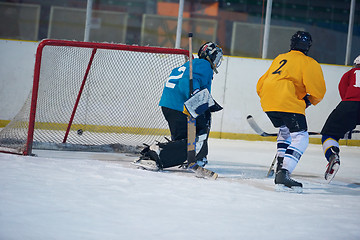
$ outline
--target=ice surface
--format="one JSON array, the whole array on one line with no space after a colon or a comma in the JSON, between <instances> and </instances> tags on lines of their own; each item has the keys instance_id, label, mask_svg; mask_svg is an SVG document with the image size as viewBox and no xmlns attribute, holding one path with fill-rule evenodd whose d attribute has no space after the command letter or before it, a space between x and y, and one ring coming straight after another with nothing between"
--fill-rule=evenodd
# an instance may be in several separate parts
<instances>
[{"instance_id":1,"label":"ice surface","mask_svg":"<svg viewBox=\"0 0 360 240\"><path fill-rule=\"evenodd\" d=\"M199 179L176 168L160 172L151 172L138 169L129 163L136 157L123 154L50 151L35 151L38 157L27 157L0 153L0 239L9 240L90 239L128 239L185 240L198 239L277 239L360 239L360 148L342 146L340 154L341 162L340 169L333 181L328 185L323 178L326 162L320 145L310 145L293 173L293 178L304 184L303 194L275 192L272 178L265 177L275 152L275 142L256 142L237 140L210 139L209 163L208 168L219 173L219 179L215 181Z\"/></svg>"}]
</instances>

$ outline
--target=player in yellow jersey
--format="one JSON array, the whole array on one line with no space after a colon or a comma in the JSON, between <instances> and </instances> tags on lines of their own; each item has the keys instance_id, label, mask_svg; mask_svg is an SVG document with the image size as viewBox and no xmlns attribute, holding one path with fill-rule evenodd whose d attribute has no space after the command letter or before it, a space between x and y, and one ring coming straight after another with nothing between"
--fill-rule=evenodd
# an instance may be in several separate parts
<instances>
[{"instance_id":1,"label":"player in yellow jersey","mask_svg":"<svg viewBox=\"0 0 360 240\"><path fill-rule=\"evenodd\" d=\"M277 188L293 189L302 190L302 184L290 178L290 176L307 147L309 142L309 136L307 130L307 123L305 115L305 109L309 106L318 104L323 98L326 92L326 88L322 70L318 62L307 55L312 43L312 39L310 33L302 31L298 31L291 37L290 51L286 53L278 55L273 61L270 67L267 71L259 80L257 84L257 90L263 110L268 116L274 126L279 129L277 140L277 165L275 179L275 184Z\"/></svg>"}]
</instances>

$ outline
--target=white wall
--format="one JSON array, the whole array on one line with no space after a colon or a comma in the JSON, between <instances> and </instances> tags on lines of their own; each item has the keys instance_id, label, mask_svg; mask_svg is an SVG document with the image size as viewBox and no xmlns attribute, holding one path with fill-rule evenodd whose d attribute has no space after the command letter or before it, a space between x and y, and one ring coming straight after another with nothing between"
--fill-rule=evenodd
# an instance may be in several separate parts
<instances>
[{"instance_id":1,"label":"white wall","mask_svg":"<svg viewBox=\"0 0 360 240\"><path fill-rule=\"evenodd\" d=\"M35 42L0 40L0 120L11 120L17 113L23 105L24 102L27 98L32 86L33 77L33 73L37 43Z\"/></svg>"},{"instance_id":2,"label":"white wall","mask_svg":"<svg viewBox=\"0 0 360 240\"><path fill-rule=\"evenodd\" d=\"M254 133L247 123L246 118L249 114L253 115L257 121L259 125L269 132L275 131L267 117L261 108L259 99L256 93L256 84L258 80L271 64L271 60L256 59L235 57L225 57L223 62L219 69L219 74L215 74L212 92L214 99L225 108L223 111L214 114L212 129L213 132L233 133ZM31 42L0 40L0 120L11 120L21 108L31 89L37 43ZM320 131L328 115L339 102L340 98L337 89L338 83L343 73L350 69L349 67L322 64L327 90L324 100L316 106L313 106L306 110L309 131ZM360 139L357 135L354 139Z\"/></svg>"},{"instance_id":3,"label":"white wall","mask_svg":"<svg viewBox=\"0 0 360 240\"><path fill-rule=\"evenodd\" d=\"M222 116L216 116L216 125L213 131L229 132L234 133L253 133L246 121L246 117L250 114L254 116L260 126L261 126L267 131L275 131L271 123L262 109L260 104L260 100L256 92L256 84L258 80L266 71L273 60L252 59L248 58L230 57L226 57L224 64L219 69L220 73L214 79L214 85L213 92L214 98L223 104L224 108ZM316 106L312 106L306 110L309 131L320 131L329 114L341 100L337 89L339 80L344 73L351 68L350 67L321 64L326 83L327 91L323 101Z\"/></svg>"}]
</instances>

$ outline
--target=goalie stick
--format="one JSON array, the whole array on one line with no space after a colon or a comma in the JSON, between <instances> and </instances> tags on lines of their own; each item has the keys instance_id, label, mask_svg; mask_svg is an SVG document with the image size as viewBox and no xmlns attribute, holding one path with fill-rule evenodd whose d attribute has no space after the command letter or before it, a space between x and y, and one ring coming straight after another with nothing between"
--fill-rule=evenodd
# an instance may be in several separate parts
<instances>
[{"instance_id":1,"label":"goalie stick","mask_svg":"<svg viewBox=\"0 0 360 240\"><path fill-rule=\"evenodd\" d=\"M218 174L212 171L202 167L196 164L196 119L194 118L190 115L187 119L188 120L187 127L188 127L187 132L188 136L187 145L187 158L188 168L196 174L196 176L204 178L208 178L216 180L218 176ZM192 52L192 39L193 35L194 34L190 33L188 34L189 40L189 97L191 97L193 93L193 66L192 61L193 57Z\"/></svg>"},{"instance_id":2,"label":"goalie stick","mask_svg":"<svg viewBox=\"0 0 360 240\"><path fill-rule=\"evenodd\" d=\"M188 164L190 164L196 162L196 148L195 150L196 144L196 119L189 115L187 118L188 122L187 123L187 135L188 139L187 144L187 160ZM193 79L192 72L193 74L192 67L192 38L193 34L189 33L188 35L189 39L189 97L191 97L193 92Z\"/></svg>"},{"instance_id":3,"label":"goalie stick","mask_svg":"<svg viewBox=\"0 0 360 240\"><path fill-rule=\"evenodd\" d=\"M217 173L210 170L206 168L200 166L195 163L191 163L188 165L188 169L190 169L190 171L194 172L196 177L208 179L215 180L218 178L218 174Z\"/></svg>"}]
</instances>

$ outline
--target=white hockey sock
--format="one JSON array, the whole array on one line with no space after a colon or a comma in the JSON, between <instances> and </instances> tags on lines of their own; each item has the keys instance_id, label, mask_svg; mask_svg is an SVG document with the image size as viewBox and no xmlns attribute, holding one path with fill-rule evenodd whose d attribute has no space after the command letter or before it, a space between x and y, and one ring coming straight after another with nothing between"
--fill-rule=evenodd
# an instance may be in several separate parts
<instances>
[{"instance_id":1,"label":"white hockey sock","mask_svg":"<svg viewBox=\"0 0 360 240\"><path fill-rule=\"evenodd\" d=\"M296 132L290 133L291 139L291 143L287 149L285 153L285 156L283 162L283 167L281 168L287 169L291 174L295 168L301 157L305 151L309 143L309 136L308 132L304 131L300 131L302 132Z\"/></svg>"},{"instance_id":2,"label":"white hockey sock","mask_svg":"<svg viewBox=\"0 0 360 240\"><path fill-rule=\"evenodd\" d=\"M334 146L335 147L339 148L339 142L334 139L329 137L329 138L326 139L322 144L324 154L325 156L328 154L326 154L329 149Z\"/></svg>"},{"instance_id":3,"label":"white hockey sock","mask_svg":"<svg viewBox=\"0 0 360 240\"><path fill-rule=\"evenodd\" d=\"M287 149L291 142L291 138L289 129L285 126L281 126L279 129L279 131L277 139L277 156L282 157L284 157L286 149Z\"/></svg>"}]
</instances>

